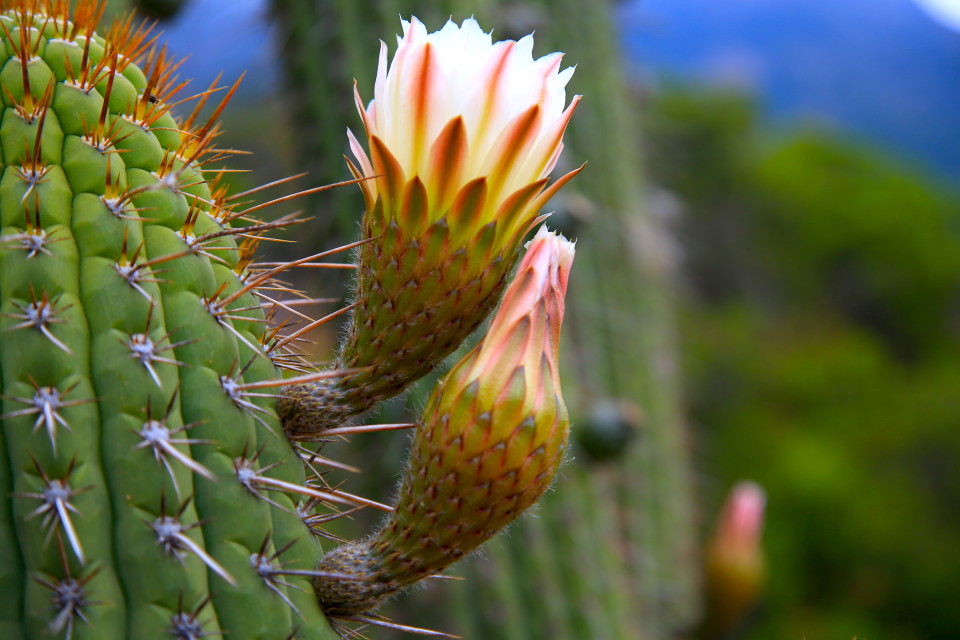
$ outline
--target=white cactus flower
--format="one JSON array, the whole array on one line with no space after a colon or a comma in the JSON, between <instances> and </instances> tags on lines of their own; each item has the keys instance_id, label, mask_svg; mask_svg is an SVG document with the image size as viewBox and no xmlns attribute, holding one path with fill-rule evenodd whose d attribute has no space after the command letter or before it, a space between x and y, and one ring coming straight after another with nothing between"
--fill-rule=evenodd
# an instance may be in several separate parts
<instances>
[{"instance_id":1,"label":"white cactus flower","mask_svg":"<svg viewBox=\"0 0 960 640\"><path fill-rule=\"evenodd\" d=\"M362 183L369 211L380 197L385 220L396 220L402 225L405 195L417 179L427 196L430 223L446 215L453 231L466 243L482 225L498 220L498 239L514 246L532 225L541 206L576 172L571 172L547 188L547 177L561 155L563 133L579 100L578 95L566 106L566 86L575 69L560 69L562 54L555 52L534 60L532 34L517 41L495 41L471 18L458 25L450 21L440 30L430 34L419 20L403 21L403 33L392 61L388 65L386 44L382 43L373 99L365 109L357 92L357 105L364 122L371 153L369 157L352 132L349 140L359 165L352 168L357 176L380 176ZM482 198L482 206L463 207Z\"/></svg>"}]
</instances>

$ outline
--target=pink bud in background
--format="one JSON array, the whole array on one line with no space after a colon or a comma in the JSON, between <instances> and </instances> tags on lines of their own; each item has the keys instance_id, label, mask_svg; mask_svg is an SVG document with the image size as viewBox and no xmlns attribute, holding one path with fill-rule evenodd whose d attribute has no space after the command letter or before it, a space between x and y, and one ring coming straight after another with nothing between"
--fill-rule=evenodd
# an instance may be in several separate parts
<instances>
[{"instance_id":1,"label":"pink bud in background","mask_svg":"<svg viewBox=\"0 0 960 640\"><path fill-rule=\"evenodd\" d=\"M766 501L766 494L761 486L752 482L741 482L734 487L727 499L706 552L705 583L706 610L700 634L703 639L721 637L737 628L754 608L759 599L765 577L765 565L761 543Z\"/></svg>"},{"instance_id":2,"label":"pink bud in background","mask_svg":"<svg viewBox=\"0 0 960 640\"><path fill-rule=\"evenodd\" d=\"M715 553L740 556L745 560L759 558L760 552L760 539L763 526L766 501L766 493L760 485L748 481L737 484L729 495L719 519L712 548Z\"/></svg>"}]
</instances>

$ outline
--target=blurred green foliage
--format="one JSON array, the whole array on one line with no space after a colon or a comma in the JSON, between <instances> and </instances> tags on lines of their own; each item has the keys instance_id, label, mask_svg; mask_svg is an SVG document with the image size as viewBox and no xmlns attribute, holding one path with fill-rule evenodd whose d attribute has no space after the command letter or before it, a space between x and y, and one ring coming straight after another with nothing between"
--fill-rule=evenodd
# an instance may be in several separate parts
<instances>
[{"instance_id":1,"label":"blurred green foliage","mask_svg":"<svg viewBox=\"0 0 960 640\"><path fill-rule=\"evenodd\" d=\"M815 128L779 133L761 122L755 103L743 95L708 89L671 88L651 97L647 122L651 179L678 198L681 213L674 222L684 254L685 291L680 310L688 392L707 495L718 503L723 489L744 476L761 482L770 492L766 536L770 580L764 605L744 637L956 639L960 618L956 600L960 562L960 444L960 200L956 194L872 148Z\"/></svg>"}]
</instances>

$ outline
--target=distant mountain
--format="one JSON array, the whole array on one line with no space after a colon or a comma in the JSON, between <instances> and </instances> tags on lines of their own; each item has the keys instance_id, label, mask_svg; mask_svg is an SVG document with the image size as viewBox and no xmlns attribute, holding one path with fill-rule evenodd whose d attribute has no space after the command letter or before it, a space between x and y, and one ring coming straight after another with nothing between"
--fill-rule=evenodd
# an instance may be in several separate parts
<instances>
[{"instance_id":1,"label":"distant mountain","mask_svg":"<svg viewBox=\"0 0 960 640\"><path fill-rule=\"evenodd\" d=\"M960 35L932 21L912 0L631 0L622 4L619 18L630 63L645 79L666 76L740 85L756 90L773 121L813 120L837 126L928 166L953 182L960 183Z\"/></svg>"}]
</instances>

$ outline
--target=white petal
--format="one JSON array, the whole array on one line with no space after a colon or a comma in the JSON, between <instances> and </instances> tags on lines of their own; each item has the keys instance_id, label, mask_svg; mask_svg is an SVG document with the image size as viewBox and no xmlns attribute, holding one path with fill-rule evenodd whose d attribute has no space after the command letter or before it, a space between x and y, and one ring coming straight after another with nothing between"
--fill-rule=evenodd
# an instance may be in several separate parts
<instances>
[{"instance_id":1,"label":"white petal","mask_svg":"<svg viewBox=\"0 0 960 640\"><path fill-rule=\"evenodd\" d=\"M557 133L566 117L566 87L574 71L572 67L560 70L562 53L550 53L537 59L533 58L534 40L531 34L515 42L495 42L472 17L458 24L448 20L439 31L429 33L421 21L413 17L403 21L397 47L389 64L387 46L382 44L373 99L367 110L368 136L377 135L400 163L407 177L428 175L426 154L414 154L414 101L409 90L419 84L410 76L421 69L415 61L421 59L423 49L429 43L435 63L431 65L431 98L425 124L419 134L426 138L416 144L427 150L450 120L462 116L470 152L460 177L466 182L483 175L489 170L489 154L507 126L519 115L534 105L540 105L541 124L517 155L518 160L504 188L506 193L542 178L557 159ZM358 146L351 142L354 154L364 169Z\"/></svg>"}]
</instances>

